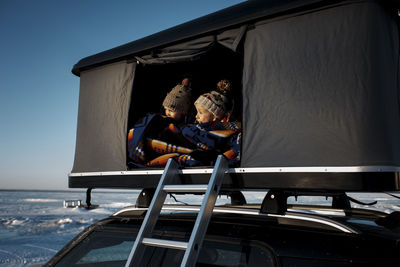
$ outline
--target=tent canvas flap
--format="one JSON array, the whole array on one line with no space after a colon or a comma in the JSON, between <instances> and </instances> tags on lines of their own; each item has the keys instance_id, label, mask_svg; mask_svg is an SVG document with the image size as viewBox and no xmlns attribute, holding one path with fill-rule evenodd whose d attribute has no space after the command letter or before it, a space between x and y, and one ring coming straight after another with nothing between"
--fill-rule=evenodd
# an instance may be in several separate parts
<instances>
[{"instance_id":1,"label":"tent canvas flap","mask_svg":"<svg viewBox=\"0 0 400 267\"><path fill-rule=\"evenodd\" d=\"M124 61L81 72L80 84L79 107L76 147L74 166L72 172L83 172L106 171L126 170L126 148L127 118L134 75L136 64Z\"/></svg>"}]
</instances>

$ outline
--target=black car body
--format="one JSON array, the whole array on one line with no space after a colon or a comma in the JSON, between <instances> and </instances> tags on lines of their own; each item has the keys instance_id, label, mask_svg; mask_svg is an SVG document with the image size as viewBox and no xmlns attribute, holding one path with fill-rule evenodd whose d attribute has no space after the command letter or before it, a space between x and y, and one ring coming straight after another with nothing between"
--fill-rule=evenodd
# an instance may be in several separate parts
<instances>
[{"instance_id":1,"label":"black car body","mask_svg":"<svg viewBox=\"0 0 400 267\"><path fill-rule=\"evenodd\" d=\"M372 210L358 209L344 210L331 208L290 205L289 211L282 215L261 213L259 204L243 205L229 205L215 206L215 209L196 266L400 266L400 234L399 213L388 214ZM47 266L124 266L147 209L132 206L122 209L111 216L92 225L80 234L48 262ZM176 240L187 240L200 206L182 205L165 205L154 232L154 236ZM140 266L179 266L184 252L170 249L148 247ZM317 214L324 211L324 215Z\"/></svg>"}]
</instances>

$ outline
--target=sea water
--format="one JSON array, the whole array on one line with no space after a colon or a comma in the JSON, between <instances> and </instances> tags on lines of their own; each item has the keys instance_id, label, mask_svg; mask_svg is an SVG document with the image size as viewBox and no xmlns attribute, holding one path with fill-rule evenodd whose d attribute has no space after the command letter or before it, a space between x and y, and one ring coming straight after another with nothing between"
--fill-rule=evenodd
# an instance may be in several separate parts
<instances>
[{"instance_id":1,"label":"sea water","mask_svg":"<svg viewBox=\"0 0 400 267\"><path fill-rule=\"evenodd\" d=\"M139 191L114 193L116 192L99 192L93 191L92 196L91 203L101 205L97 208L88 210L80 208L64 208L63 205L64 200L81 200L85 203L86 195L85 191L5 191L0 191L0 266L27 266L45 262L50 259L53 255L70 241L76 235L94 222L103 218L107 217L119 209L135 203Z\"/></svg>"},{"instance_id":2,"label":"sea water","mask_svg":"<svg viewBox=\"0 0 400 267\"><path fill-rule=\"evenodd\" d=\"M26 266L46 262L59 250L67 244L76 235L96 221L107 217L120 208L135 204L139 191L119 192L111 191L92 191L91 204L99 204L98 208L88 210L80 208L63 208L63 200L81 200L85 202L86 195L85 191L16 191L0 190L0 266ZM352 197L365 202L376 200L377 204L371 207L363 206L363 208L376 209L388 213L395 211L400 211L400 200L387 194L372 194L351 194ZM264 197L266 192L245 192L244 195L249 203L260 203ZM303 197L296 200L306 204L324 204L327 199L319 197ZM201 196L176 196L177 200L186 203L200 203ZM226 197L220 197L217 201L217 205L229 202ZM174 203L174 198L168 198L167 203ZM297 201L291 197L288 201L293 204ZM353 204L354 208L361 206Z\"/></svg>"}]
</instances>

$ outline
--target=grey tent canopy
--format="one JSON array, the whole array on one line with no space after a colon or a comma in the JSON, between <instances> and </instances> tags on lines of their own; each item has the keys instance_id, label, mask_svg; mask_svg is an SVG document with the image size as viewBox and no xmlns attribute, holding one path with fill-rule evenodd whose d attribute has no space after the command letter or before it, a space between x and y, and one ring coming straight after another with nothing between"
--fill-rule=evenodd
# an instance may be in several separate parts
<instances>
[{"instance_id":1,"label":"grey tent canopy","mask_svg":"<svg viewBox=\"0 0 400 267\"><path fill-rule=\"evenodd\" d=\"M127 133L132 124L146 112L156 112L161 103L162 98L182 71L188 69L202 76L203 83L215 81L220 71L225 75L231 75L236 85L236 101L240 107L238 111L243 124L243 136L240 167L230 171L224 188L296 188L344 190L398 190L398 172L400 168L399 33L396 5L389 1L248 1L147 37L83 59L74 66L72 72L80 78L79 112L74 166L69 177L69 187L137 188L155 186L160 170L127 170ZM187 180L201 181L204 176L185 170ZM160 80L149 85L147 80Z\"/></svg>"}]
</instances>

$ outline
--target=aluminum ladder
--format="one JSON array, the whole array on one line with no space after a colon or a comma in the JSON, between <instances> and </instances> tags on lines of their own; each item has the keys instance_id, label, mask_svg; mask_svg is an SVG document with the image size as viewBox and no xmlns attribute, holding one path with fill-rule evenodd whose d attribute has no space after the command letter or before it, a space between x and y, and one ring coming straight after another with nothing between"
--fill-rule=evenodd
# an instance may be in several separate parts
<instances>
[{"instance_id":1,"label":"aluminum ladder","mask_svg":"<svg viewBox=\"0 0 400 267\"><path fill-rule=\"evenodd\" d=\"M219 193L225 173L228 168L228 162L226 158L219 154L208 184L202 185L196 185L172 184L170 183L178 180L179 170L177 162L170 158L165 168L149 207L126 263L125 267L140 266L144 266L140 264L145 250L145 246L159 247L173 249L186 250L181 263L181 267L195 266L209 223L217 197ZM152 232L155 226L168 193L204 193L204 197L191 234L188 242L175 241L151 238Z\"/></svg>"}]
</instances>

